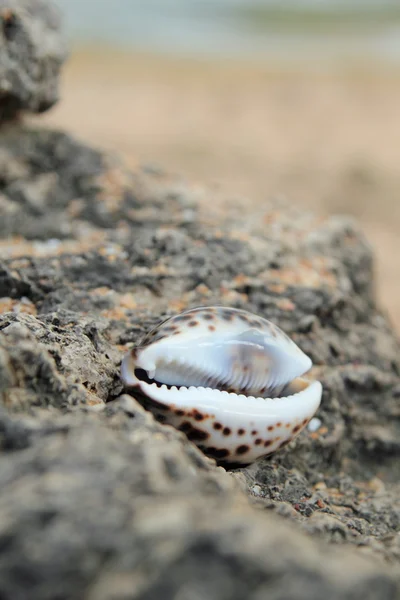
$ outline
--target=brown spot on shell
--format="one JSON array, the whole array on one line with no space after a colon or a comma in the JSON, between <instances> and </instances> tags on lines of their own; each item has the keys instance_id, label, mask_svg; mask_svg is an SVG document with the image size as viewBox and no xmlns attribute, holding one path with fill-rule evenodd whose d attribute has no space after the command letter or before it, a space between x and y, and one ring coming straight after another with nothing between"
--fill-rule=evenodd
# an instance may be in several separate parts
<instances>
[{"instance_id":1,"label":"brown spot on shell","mask_svg":"<svg viewBox=\"0 0 400 600\"><path fill-rule=\"evenodd\" d=\"M193 416L196 421L203 421L206 417L205 415L197 411L194 411Z\"/></svg>"},{"instance_id":2,"label":"brown spot on shell","mask_svg":"<svg viewBox=\"0 0 400 600\"><path fill-rule=\"evenodd\" d=\"M216 430L221 430L223 427L221 423L217 422L216 421L213 425L213 428Z\"/></svg>"},{"instance_id":3,"label":"brown spot on shell","mask_svg":"<svg viewBox=\"0 0 400 600\"><path fill-rule=\"evenodd\" d=\"M299 425L297 425L292 429L293 433L295 433L299 432L300 428L301 430L301 425L297 424Z\"/></svg>"},{"instance_id":4,"label":"brown spot on shell","mask_svg":"<svg viewBox=\"0 0 400 600\"><path fill-rule=\"evenodd\" d=\"M209 313L204 314L203 317L204 320L214 320L215 318L214 314L207 312Z\"/></svg>"},{"instance_id":5,"label":"brown spot on shell","mask_svg":"<svg viewBox=\"0 0 400 600\"><path fill-rule=\"evenodd\" d=\"M280 423L279 421L276 425L276 427L281 427L282 425L281 421Z\"/></svg>"},{"instance_id":6,"label":"brown spot on shell","mask_svg":"<svg viewBox=\"0 0 400 600\"><path fill-rule=\"evenodd\" d=\"M224 427L223 431L222 432L224 436L229 436L231 433L231 429L228 427Z\"/></svg>"},{"instance_id":7,"label":"brown spot on shell","mask_svg":"<svg viewBox=\"0 0 400 600\"><path fill-rule=\"evenodd\" d=\"M190 321L192 317L190 315L182 314L184 315L179 315L175 317L174 316L174 321L182 322L183 321Z\"/></svg>"},{"instance_id":8,"label":"brown spot on shell","mask_svg":"<svg viewBox=\"0 0 400 600\"><path fill-rule=\"evenodd\" d=\"M248 452L250 448L246 445L240 445L236 450L236 454L242 455Z\"/></svg>"},{"instance_id":9,"label":"brown spot on shell","mask_svg":"<svg viewBox=\"0 0 400 600\"><path fill-rule=\"evenodd\" d=\"M184 416L186 412L181 409L176 409L175 412L176 415L180 417Z\"/></svg>"},{"instance_id":10,"label":"brown spot on shell","mask_svg":"<svg viewBox=\"0 0 400 600\"><path fill-rule=\"evenodd\" d=\"M257 446L261 444L262 443L262 439L261 438L257 438L255 441L255 445L257 445Z\"/></svg>"},{"instance_id":11,"label":"brown spot on shell","mask_svg":"<svg viewBox=\"0 0 400 600\"><path fill-rule=\"evenodd\" d=\"M239 436L244 435L245 431L243 428L239 428L241 429L238 429L238 434Z\"/></svg>"},{"instance_id":12,"label":"brown spot on shell","mask_svg":"<svg viewBox=\"0 0 400 600\"><path fill-rule=\"evenodd\" d=\"M166 333L172 332L176 331L178 327L175 325L167 325L169 326L164 326L162 329L163 332Z\"/></svg>"},{"instance_id":13,"label":"brown spot on shell","mask_svg":"<svg viewBox=\"0 0 400 600\"><path fill-rule=\"evenodd\" d=\"M271 425L267 427L268 432L269 431L273 431L274 430L274 426Z\"/></svg>"},{"instance_id":14,"label":"brown spot on shell","mask_svg":"<svg viewBox=\"0 0 400 600\"><path fill-rule=\"evenodd\" d=\"M208 326L209 331L214 331L216 330L215 326L211 325Z\"/></svg>"},{"instance_id":15,"label":"brown spot on shell","mask_svg":"<svg viewBox=\"0 0 400 600\"><path fill-rule=\"evenodd\" d=\"M272 440L266 440L264 443L264 447L267 447L271 445L272 444Z\"/></svg>"},{"instance_id":16,"label":"brown spot on shell","mask_svg":"<svg viewBox=\"0 0 400 600\"><path fill-rule=\"evenodd\" d=\"M189 440L194 441L203 441L209 438L210 434L200 429L191 426L190 430L186 432L185 432Z\"/></svg>"},{"instance_id":17,"label":"brown spot on shell","mask_svg":"<svg viewBox=\"0 0 400 600\"><path fill-rule=\"evenodd\" d=\"M180 430L185 433L189 431L192 427L192 425L190 422L186 421L185 421L179 426L179 430Z\"/></svg>"},{"instance_id":18,"label":"brown spot on shell","mask_svg":"<svg viewBox=\"0 0 400 600\"><path fill-rule=\"evenodd\" d=\"M258 434L258 431L254 430L252 430L251 432L251 436L252 435L254 436Z\"/></svg>"},{"instance_id":19,"label":"brown spot on shell","mask_svg":"<svg viewBox=\"0 0 400 600\"><path fill-rule=\"evenodd\" d=\"M193 327L197 326L199 324L198 321L194 320L190 321L188 324L188 326Z\"/></svg>"},{"instance_id":20,"label":"brown spot on shell","mask_svg":"<svg viewBox=\"0 0 400 600\"><path fill-rule=\"evenodd\" d=\"M210 456L216 459L221 459L226 458L230 455L229 450L222 448L210 447L206 447L205 449L204 447L204 452Z\"/></svg>"},{"instance_id":21,"label":"brown spot on shell","mask_svg":"<svg viewBox=\"0 0 400 600\"><path fill-rule=\"evenodd\" d=\"M231 311L222 311L222 318L227 321L232 321L233 319L233 315Z\"/></svg>"}]
</instances>

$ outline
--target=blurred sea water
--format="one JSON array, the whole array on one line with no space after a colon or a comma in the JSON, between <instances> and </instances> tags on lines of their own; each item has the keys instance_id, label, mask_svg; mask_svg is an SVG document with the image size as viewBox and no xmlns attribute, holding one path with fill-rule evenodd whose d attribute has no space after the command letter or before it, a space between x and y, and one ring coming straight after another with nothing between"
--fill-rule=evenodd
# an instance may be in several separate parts
<instances>
[{"instance_id":1,"label":"blurred sea water","mask_svg":"<svg viewBox=\"0 0 400 600\"><path fill-rule=\"evenodd\" d=\"M192 56L249 57L262 60L269 59L287 62L334 60L370 61L400 64L400 0L288 0L284 2L277 0L55 0L64 14L67 31L73 42L81 45L103 44L142 51Z\"/></svg>"}]
</instances>

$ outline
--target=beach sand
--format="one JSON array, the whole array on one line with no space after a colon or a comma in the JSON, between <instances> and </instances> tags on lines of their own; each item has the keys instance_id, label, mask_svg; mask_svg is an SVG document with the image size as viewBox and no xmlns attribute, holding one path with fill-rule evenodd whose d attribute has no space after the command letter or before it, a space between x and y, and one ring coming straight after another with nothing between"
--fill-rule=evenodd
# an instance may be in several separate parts
<instances>
[{"instance_id":1,"label":"beach sand","mask_svg":"<svg viewBox=\"0 0 400 600\"><path fill-rule=\"evenodd\" d=\"M400 73L377 66L362 69L341 65L308 69L290 69L244 62L208 61L146 56L93 48L74 52L64 69L60 103L48 113L34 119L35 123L66 130L91 144L122 153L129 162L153 165L191 181L197 181L218 189L230 199L246 199L245 211L273 196L285 197L291 202L322 214L351 214L359 222L375 251L378 295L381 305L389 313L396 328L400 332L400 156Z\"/></svg>"}]
</instances>

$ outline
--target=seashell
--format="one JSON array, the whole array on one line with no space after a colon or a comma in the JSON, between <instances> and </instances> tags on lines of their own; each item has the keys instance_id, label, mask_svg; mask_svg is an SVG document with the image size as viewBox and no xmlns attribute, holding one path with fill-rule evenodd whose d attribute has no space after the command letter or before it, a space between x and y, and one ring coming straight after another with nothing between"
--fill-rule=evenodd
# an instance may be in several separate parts
<instances>
[{"instance_id":1,"label":"seashell","mask_svg":"<svg viewBox=\"0 0 400 600\"><path fill-rule=\"evenodd\" d=\"M284 332L271 322L243 310L220 307L201 307L186 311L161 323L146 335L139 347L130 351L121 364L121 375L125 386L133 389L146 408L150 409L158 419L179 428L208 455L228 466L242 466L281 448L292 440L306 425L319 407L322 393L321 382L310 381L302 377L312 367L312 362Z\"/></svg>"}]
</instances>

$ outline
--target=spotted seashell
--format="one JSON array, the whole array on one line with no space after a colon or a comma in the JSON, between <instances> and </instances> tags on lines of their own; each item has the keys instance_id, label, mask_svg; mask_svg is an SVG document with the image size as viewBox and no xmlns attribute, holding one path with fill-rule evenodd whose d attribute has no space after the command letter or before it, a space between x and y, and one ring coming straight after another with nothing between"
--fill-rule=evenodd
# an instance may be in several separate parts
<instances>
[{"instance_id":1,"label":"spotted seashell","mask_svg":"<svg viewBox=\"0 0 400 600\"><path fill-rule=\"evenodd\" d=\"M126 387L135 388L135 394L159 419L180 429L208 455L214 457L220 464L235 465L249 464L261 456L272 453L290 442L304 427L312 417L320 404L322 389L320 382L301 378L311 367L313 363L284 332L269 321L242 310L220 307L202 307L187 311L163 322L146 335L139 347L132 350L124 359L121 366L122 379Z\"/></svg>"}]
</instances>

